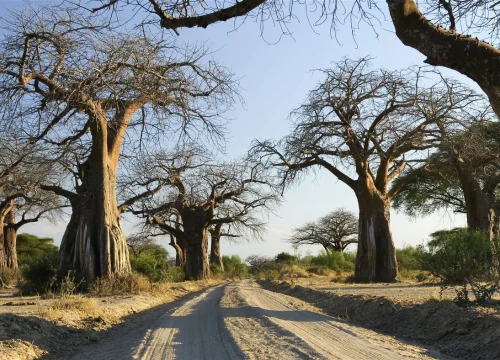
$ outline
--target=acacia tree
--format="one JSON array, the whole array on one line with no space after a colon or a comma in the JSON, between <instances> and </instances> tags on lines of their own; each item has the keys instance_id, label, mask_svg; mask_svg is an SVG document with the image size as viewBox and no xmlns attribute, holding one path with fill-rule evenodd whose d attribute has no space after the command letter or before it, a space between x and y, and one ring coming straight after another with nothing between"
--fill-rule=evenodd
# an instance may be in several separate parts
<instances>
[{"instance_id":1,"label":"acacia tree","mask_svg":"<svg viewBox=\"0 0 500 360\"><path fill-rule=\"evenodd\" d=\"M427 57L425 63L436 66L443 66L457 71L475 81L488 96L495 113L500 117L500 51L498 47L473 36L488 37L498 41L500 19L498 15L500 4L497 0L425 0L417 3L413 0L386 0L389 12L396 34L402 43L415 49ZM206 27L212 24L240 17L252 17L262 27L266 21L278 24L284 33L289 33L287 26L296 16L296 5L307 4L301 1L251 0L228 2L211 1L202 3L188 2L145 0L94 0L90 10L95 13L110 9L118 9L122 6L146 10L148 14L153 14L159 21L160 27L178 32L179 28ZM347 20L354 30L361 24L366 24L375 30L384 16L384 11L375 0L366 0L350 2L343 0L315 0L304 9L317 15L317 20L312 24L319 25L330 19L333 33Z\"/></svg>"},{"instance_id":2,"label":"acacia tree","mask_svg":"<svg viewBox=\"0 0 500 360\"><path fill-rule=\"evenodd\" d=\"M425 73L418 69L401 71L371 70L367 58L355 61L345 60L334 64L333 70L321 70L325 78L312 90L304 103L292 113L295 123L292 133L279 141L256 141L251 152L263 162L278 169L284 186L293 181L305 170L316 168L324 168L349 187L356 196L359 208L359 237L355 276L357 281L394 281L397 275L397 266L394 246L390 229L390 203L405 184L401 180L389 188L391 184L409 164L427 161L426 151L440 144L443 130L453 125L456 119L475 110L475 101L479 99L472 91L455 82L437 77L436 82L424 84Z\"/></svg>"},{"instance_id":3,"label":"acacia tree","mask_svg":"<svg viewBox=\"0 0 500 360\"><path fill-rule=\"evenodd\" d=\"M205 150L193 148L185 151L169 153L158 153L147 161L143 161L132 175L133 179L143 179L145 183L152 180L162 184L162 189L132 206L126 201L121 208L130 208L132 213L146 218L148 224L175 237L176 249L183 259L186 279L204 279L210 276L208 257L208 239L209 229L220 224L244 223L244 216L255 209L266 209L277 201L266 172L260 166L242 162L228 164L218 163L212 160ZM136 192L142 194L149 190L140 187ZM128 193L127 198L135 197Z\"/></svg>"},{"instance_id":4,"label":"acacia tree","mask_svg":"<svg viewBox=\"0 0 500 360\"><path fill-rule=\"evenodd\" d=\"M485 117L475 120L472 125L453 135L446 138L436 153L432 154L429 162L424 166L413 169L405 173L403 177L410 179L405 188L396 198L394 204L396 208L403 209L410 214L422 213L427 214L441 208L450 208L454 211L466 214L468 229L474 231L478 230L490 233L491 249L494 264L498 264L498 256L494 238L500 233L500 200L497 193L500 182L500 128L497 122L492 121L490 114L486 110Z\"/></svg>"},{"instance_id":5,"label":"acacia tree","mask_svg":"<svg viewBox=\"0 0 500 360\"><path fill-rule=\"evenodd\" d=\"M80 146L77 166L73 171L77 179L75 188L68 190L57 184L48 184L45 188L69 199L72 205L73 213L61 243L59 261L63 268L76 269L77 275L91 281L94 277L130 271L128 250L121 226L116 197L117 168L126 136L135 153L146 135L154 131L174 131L176 126L186 131L195 129L201 124L211 131L217 132L215 119L233 103L233 83L229 72L208 57L206 49L194 47L180 47L174 42L132 31L118 32L109 26L109 19L87 16L82 12L47 7L43 9L29 9L13 15L9 22L0 46L0 86L2 122L29 136L32 141L42 141L53 146L55 153L64 151L74 143L83 142L87 146ZM141 128L140 135L127 130L131 128Z\"/></svg>"},{"instance_id":6,"label":"acacia tree","mask_svg":"<svg viewBox=\"0 0 500 360\"><path fill-rule=\"evenodd\" d=\"M359 222L356 216L351 212L341 208L331 212L316 221L307 223L294 229L292 234L287 240L294 245L322 245L327 254L331 251L336 252L343 252L348 245L357 243L357 239Z\"/></svg>"}]
</instances>

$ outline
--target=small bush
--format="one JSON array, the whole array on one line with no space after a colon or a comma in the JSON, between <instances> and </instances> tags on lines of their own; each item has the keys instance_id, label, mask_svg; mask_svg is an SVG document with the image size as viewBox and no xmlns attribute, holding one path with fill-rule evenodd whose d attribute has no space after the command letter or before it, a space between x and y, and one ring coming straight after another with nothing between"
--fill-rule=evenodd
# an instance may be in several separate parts
<instances>
[{"instance_id":1,"label":"small bush","mask_svg":"<svg viewBox=\"0 0 500 360\"><path fill-rule=\"evenodd\" d=\"M222 270L221 266L220 266L216 264L210 263L210 271L211 277L219 277L223 275L225 273Z\"/></svg>"},{"instance_id":2,"label":"small bush","mask_svg":"<svg viewBox=\"0 0 500 360\"><path fill-rule=\"evenodd\" d=\"M429 278L429 276L427 274L423 273L418 273L416 276L416 280L419 282L423 282L428 280Z\"/></svg>"},{"instance_id":3,"label":"small bush","mask_svg":"<svg viewBox=\"0 0 500 360\"><path fill-rule=\"evenodd\" d=\"M231 256L223 256L224 271L229 277L234 278L245 278L248 274L248 268L246 264L242 262L241 258L235 254Z\"/></svg>"},{"instance_id":4,"label":"small bush","mask_svg":"<svg viewBox=\"0 0 500 360\"><path fill-rule=\"evenodd\" d=\"M23 295L40 294L55 290L57 283L57 252L55 253L47 253L44 257L40 258L33 262L25 263L22 269L22 279L19 284L19 290Z\"/></svg>"},{"instance_id":5,"label":"small bush","mask_svg":"<svg viewBox=\"0 0 500 360\"><path fill-rule=\"evenodd\" d=\"M152 283L164 281L168 279L168 251L161 246L156 244L151 244L146 248L140 250L143 250L135 255L132 252L130 259L132 269L136 272L148 278Z\"/></svg>"},{"instance_id":6,"label":"small bush","mask_svg":"<svg viewBox=\"0 0 500 360\"><path fill-rule=\"evenodd\" d=\"M354 268L354 264L346 261L343 252L333 252L329 253L323 252L316 256L312 256L309 261L311 265L319 266L323 266L335 271L341 272L342 271L350 271Z\"/></svg>"},{"instance_id":7,"label":"small bush","mask_svg":"<svg viewBox=\"0 0 500 360\"><path fill-rule=\"evenodd\" d=\"M401 249L397 249L396 253L398 264L398 271L407 270L422 270L422 247L405 246L405 247Z\"/></svg>"},{"instance_id":8,"label":"small bush","mask_svg":"<svg viewBox=\"0 0 500 360\"><path fill-rule=\"evenodd\" d=\"M166 274L166 281L171 282L183 282L185 277L184 271L182 267L176 266L171 266L167 269Z\"/></svg>"},{"instance_id":9,"label":"small bush","mask_svg":"<svg viewBox=\"0 0 500 360\"><path fill-rule=\"evenodd\" d=\"M296 256L290 254L285 252L282 252L276 256L275 261L276 263L281 264L291 265L298 264L299 260Z\"/></svg>"},{"instance_id":10,"label":"small bush","mask_svg":"<svg viewBox=\"0 0 500 360\"><path fill-rule=\"evenodd\" d=\"M469 280L481 281L488 280L491 268L491 256L489 238L488 233L478 232L472 232L465 229L457 229L449 231L442 231L431 234L432 238L427 245L428 249L421 248L422 256L422 265L424 270L427 270L444 281L455 283L463 283Z\"/></svg>"}]
</instances>

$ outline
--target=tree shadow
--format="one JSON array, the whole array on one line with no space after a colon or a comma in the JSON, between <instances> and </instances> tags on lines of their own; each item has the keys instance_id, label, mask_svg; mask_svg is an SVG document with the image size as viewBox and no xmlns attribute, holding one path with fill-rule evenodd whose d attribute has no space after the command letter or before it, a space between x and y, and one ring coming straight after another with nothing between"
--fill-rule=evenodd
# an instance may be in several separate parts
<instances>
[{"instance_id":1,"label":"tree shadow","mask_svg":"<svg viewBox=\"0 0 500 360\"><path fill-rule=\"evenodd\" d=\"M431 299L422 303L400 304L382 296L370 296L346 294L344 295L297 286L293 287L289 284L284 282L277 284L270 281L257 281L265 289L295 297L317 307L340 321L344 321L352 325L361 326L382 333L388 334L399 340L409 343L413 343L428 350L428 355L436 357L436 348L442 354L463 359L500 359L500 312L497 307L495 314L486 309L466 308L458 307L453 301Z\"/></svg>"},{"instance_id":2,"label":"tree shadow","mask_svg":"<svg viewBox=\"0 0 500 360\"><path fill-rule=\"evenodd\" d=\"M106 330L97 330L91 329L103 319L90 317L86 320L88 328L84 329L60 324L55 321L50 321L34 316L25 316L8 313L0 313L0 341L19 340L25 341L33 344L48 353L41 359L68 359L77 353L98 345L97 342L105 342L108 338L125 333L128 342L121 344L125 355L124 359L131 359L133 350L141 344L151 324L163 317L167 316L175 310L178 306L203 293L207 289L203 289L183 296L172 302L161 304L143 311L128 315L122 318L123 323L112 327ZM129 331L132 323L139 323L134 331Z\"/></svg>"}]
</instances>

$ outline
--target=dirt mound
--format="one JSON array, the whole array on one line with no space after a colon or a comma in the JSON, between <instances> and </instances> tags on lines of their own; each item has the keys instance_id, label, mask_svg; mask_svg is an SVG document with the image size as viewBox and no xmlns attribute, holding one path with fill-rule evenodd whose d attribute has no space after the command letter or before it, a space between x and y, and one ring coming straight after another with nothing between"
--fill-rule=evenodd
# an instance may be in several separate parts
<instances>
[{"instance_id":1,"label":"dirt mound","mask_svg":"<svg viewBox=\"0 0 500 360\"><path fill-rule=\"evenodd\" d=\"M267 289L293 296L309 303L321 309L330 315L386 333L396 337L435 346L443 353L462 359L500 359L500 313L498 309L478 308L462 308L450 301L429 300L421 304L402 304L386 298L360 295L337 295L300 286L293 286L286 282L260 281L260 285Z\"/></svg>"}]
</instances>

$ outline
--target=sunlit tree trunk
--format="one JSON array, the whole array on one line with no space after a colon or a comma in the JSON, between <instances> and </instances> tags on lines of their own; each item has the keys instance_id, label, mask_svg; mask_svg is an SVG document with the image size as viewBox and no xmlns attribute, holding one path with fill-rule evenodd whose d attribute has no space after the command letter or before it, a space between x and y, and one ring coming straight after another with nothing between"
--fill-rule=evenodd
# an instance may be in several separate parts
<instances>
[{"instance_id":1,"label":"sunlit tree trunk","mask_svg":"<svg viewBox=\"0 0 500 360\"><path fill-rule=\"evenodd\" d=\"M210 263L219 266L222 271L224 271L224 265L222 259L220 248L221 226L217 225L215 228L210 230L211 240Z\"/></svg>"},{"instance_id":2,"label":"sunlit tree trunk","mask_svg":"<svg viewBox=\"0 0 500 360\"><path fill-rule=\"evenodd\" d=\"M109 130L105 118L95 118L92 123L91 131L93 141L91 153L86 161L81 167L82 184L77 189L77 203L79 207L76 215L72 218L61 242L66 246L60 248L59 263L67 265L71 269L75 270L77 276L91 282L98 277L130 272L131 271L128 248L121 226L116 196L116 174L120 150L121 139L113 142L115 136L108 135Z\"/></svg>"},{"instance_id":3,"label":"sunlit tree trunk","mask_svg":"<svg viewBox=\"0 0 500 360\"><path fill-rule=\"evenodd\" d=\"M355 279L359 282L369 282L376 281L391 282L396 280L397 274L397 264L395 248L390 227L390 201L382 196L369 182L364 184L360 183L360 187L357 193L359 208L359 235L355 271Z\"/></svg>"}]
</instances>

